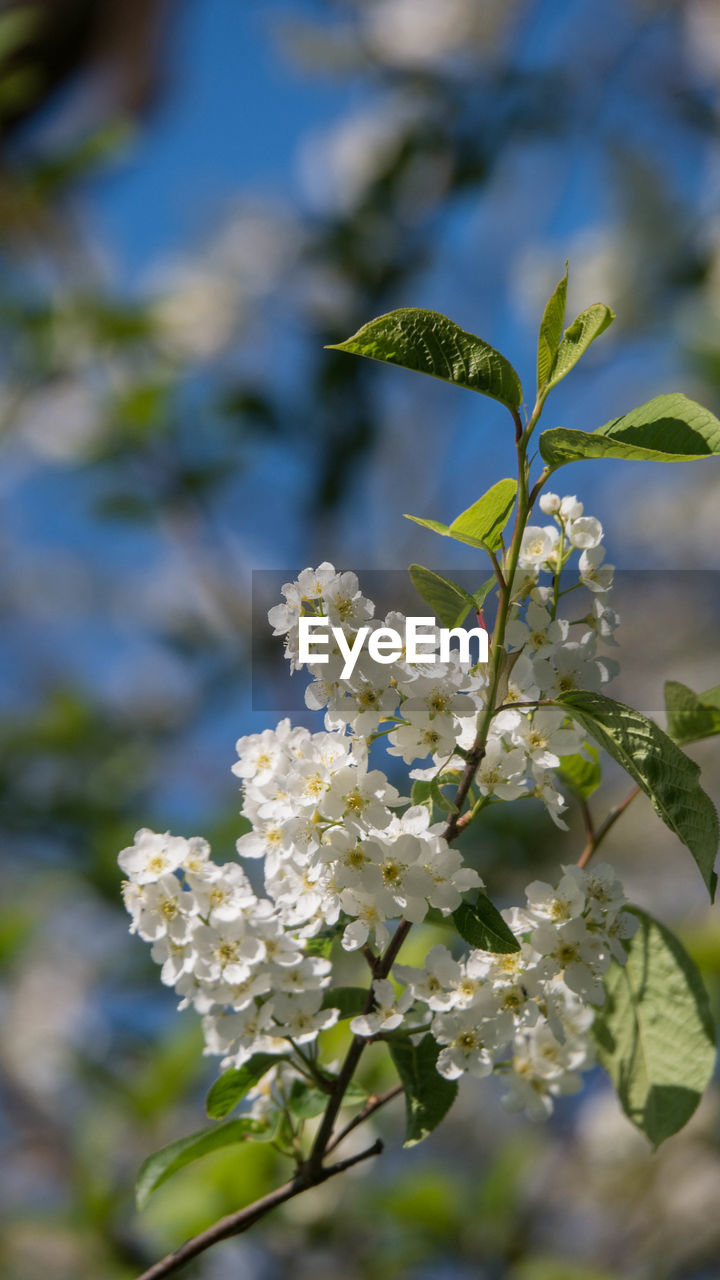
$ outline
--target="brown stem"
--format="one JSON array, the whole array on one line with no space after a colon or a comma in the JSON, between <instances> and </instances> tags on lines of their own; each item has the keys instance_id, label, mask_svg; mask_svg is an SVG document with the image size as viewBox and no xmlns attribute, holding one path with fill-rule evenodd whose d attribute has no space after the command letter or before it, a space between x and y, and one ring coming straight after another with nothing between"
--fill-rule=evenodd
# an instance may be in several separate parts
<instances>
[{"instance_id":1,"label":"brown stem","mask_svg":"<svg viewBox=\"0 0 720 1280\"><path fill-rule=\"evenodd\" d=\"M329 1154L344 1140L347 1135L377 1111L403 1092L403 1084L398 1084L382 1094L370 1096L360 1112L331 1140L326 1148L325 1155Z\"/></svg>"},{"instance_id":2,"label":"brown stem","mask_svg":"<svg viewBox=\"0 0 720 1280\"><path fill-rule=\"evenodd\" d=\"M485 742L479 737L469 752L466 758L464 771L454 799L455 811L451 814L443 834L444 838L449 844L467 824L468 814L461 816L460 812L472 785L477 769L485 754Z\"/></svg>"},{"instance_id":3,"label":"brown stem","mask_svg":"<svg viewBox=\"0 0 720 1280\"><path fill-rule=\"evenodd\" d=\"M346 1090L352 1079L367 1042L366 1037L354 1036L330 1097L308 1159L308 1167L312 1170L320 1170ZM382 979L386 978L412 926L410 922L402 918L384 953L378 960L374 972L375 979ZM370 988L363 1012L369 1012L374 1004L373 990Z\"/></svg>"},{"instance_id":4,"label":"brown stem","mask_svg":"<svg viewBox=\"0 0 720 1280\"><path fill-rule=\"evenodd\" d=\"M590 809L586 799L583 796L580 800L581 811L586 835L588 845L596 840L596 833Z\"/></svg>"},{"instance_id":5,"label":"brown stem","mask_svg":"<svg viewBox=\"0 0 720 1280\"><path fill-rule=\"evenodd\" d=\"M520 708L536 708L557 705L552 698L546 698L526 701L509 702L502 704L494 710L493 716L505 710L514 710Z\"/></svg>"},{"instance_id":6,"label":"brown stem","mask_svg":"<svg viewBox=\"0 0 720 1280\"><path fill-rule=\"evenodd\" d=\"M617 820L625 811L640 791L640 787L636 786L628 794L622 802L612 809L597 831L591 831L586 844L577 862L577 866L582 868L586 866L604 838Z\"/></svg>"},{"instance_id":7,"label":"brown stem","mask_svg":"<svg viewBox=\"0 0 720 1280\"><path fill-rule=\"evenodd\" d=\"M223 1217L205 1231L190 1239L176 1251L157 1262L139 1276L136 1280L158 1280L175 1272L192 1259L222 1240L240 1234L281 1204L357 1164L382 1152L382 1142L378 1139L372 1146L327 1168L321 1168L312 1173L306 1167L300 1170L294 1179L266 1195L243 1209Z\"/></svg>"},{"instance_id":8,"label":"brown stem","mask_svg":"<svg viewBox=\"0 0 720 1280\"><path fill-rule=\"evenodd\" d=\"M544 484L551 474L551 467L546 467L536 482L529 494L529 507L531 510Z\"/></svg>"}]
</instances>

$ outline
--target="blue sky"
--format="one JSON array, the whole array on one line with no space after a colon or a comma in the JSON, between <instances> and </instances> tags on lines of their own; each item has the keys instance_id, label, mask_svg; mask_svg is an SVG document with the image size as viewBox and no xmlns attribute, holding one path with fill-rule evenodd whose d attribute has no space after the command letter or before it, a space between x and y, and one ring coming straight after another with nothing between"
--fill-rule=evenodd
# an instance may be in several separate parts
<instances>
[{"instance_id":1,"label":"blue sky","mask_svg":"<svg viewBox=\"0 0 720 1280\"><path fill-rule=\"evenodd\" d=\"M362 89L346 80L319 80L298 74L278 53L272 32L274 6L245 0L203 0L202 4L186 5L175 30L175 52L170 62L168 87L160 106L142 130L127 162L96 182L89 198L90 214L132 273L147 267L156 257L206 231L231 195L247 185L286 196L296 195L295 155L299 137L308 128L323 122L358 99Z\"/></svg>"},{"instance_id":2,"label":"blue sky","mask_svg":"<svg viewBox=\"0 0 720 1280\"><path fill-rule=\"evenodd\" d=\"M84 223L115 260L119 283L131 289L161 260L204 241L234 197L258 191L277 195L296 207L303 198L297 163L298 145L311 129L326 129L378 94L377 85L360 75L319 78L301 74L279 53L272 26L279 20L280 7L260 0L204 0L185 4L168 61L169 84L154 115L144 123L125 158L97 176L83 191ZM523 319L507 288L511 265L522 251L549 244L560 275L569 244L579 228L599 226L614 213L593 130L564 138L562 158L554 138L517 143L487 188L471 190L441 212L430 269L412 285L414 297L398 296L389 305L417 304L443 309L508 353L532 394L536 319ZM496 404L427 380L421 406L437 423L428 503L413 512L447 521L514 466L512 427ZM680 364L672 317L662 315L656 329L623 349L612 330L554 396L547 423L591 428L661 390L692 388ZM221 515L232 535L244 540L260 568L294 566L309 559L308 544L326 539L304 521L303 487L307 478L307 451L285 440L259 452L240 503L234 491ZM50 468L20 487L11 515L19 541L28 546L58 545L91 560L100 577L142 569L148 559L146 534L132 527L88 525L83 499L87 476ZM382 566L382 537L373 541L373 520L390 541L407 535L401 479L392 495L392 518L372 504L372 484L361 468L348 523L355 526L355 538L331 529L316 560L352 552L351 568ZM613 462L574 465L557 478L561 492L578 493L606 525L610 558L624 567L635 567L618 547L624 507L639 473ZM101 608L66 640L67 670L89 678L112 642L123 660L122 677L147 659L139 638ZM523 34L523 65L544 66L556 56L561 38L577 44L584 23L569 31L568 8L558 1L538 8ZM598 101L593 127L621 129L634 119L634 79L624 62L619 92ZM670 132L663 162L692 189L702 174L698 149L680 148ZM448 570L467 561L458 547L448 559L417 529L409 557ZM230 707L220 729L216 709L206 731L219 757L237 730L244 708ZM387 371L388 404L400 406L396 421L403 423L402 373ZM649 149L663 142L660 119L644 121ZM602 21L623 23L623 3L608 0ZM644 467L642 482L647 489L668 470L657 464ZM677 486L693 474L692 467L673 469ZM283 519L269 516L267 496L271 491ZM286 12L298 14L305 6L295 2ZM654 38L668 40L670 24Z\"/></svg>"}]
</instances>

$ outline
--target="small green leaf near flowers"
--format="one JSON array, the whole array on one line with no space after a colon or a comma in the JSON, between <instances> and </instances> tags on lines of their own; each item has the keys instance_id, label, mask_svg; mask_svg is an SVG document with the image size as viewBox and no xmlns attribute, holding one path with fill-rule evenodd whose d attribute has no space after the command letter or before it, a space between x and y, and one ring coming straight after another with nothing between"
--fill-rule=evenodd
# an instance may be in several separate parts
<instances>
[{"instance_id":1,"label":"small green leaf near flowers","mask_svg":"<svg viewBox=\"0 0 720 1280\"><path fill-rule=\"evenodd\" d=\"M495 906L485 894L480 894L475 904L464 902L453 913L453 919L459 935L474 948L494 953L507 954L520 951L520 944Z\"/></svg>"},{"instance_id":2,"label":"small green leaf near flowers","mask_svg":"<svg viewBox=\"0 0 720 1280\"><path fill-rule=\"evenodd\" d=\"M576 795L585 801L593 794L600 784L602 779L602 773L597 748L590 744L586 744L585 750L587 754L578 753L566 756L560 758L560 767L557 771L558 778Z\"/></svg>"},{"instance_id":3,"label":"small green leaf near flowers","mask_svg":"<svg viewBox=\"0 0 720 1280\"><path fill-rule=\"evenodd\" d=\"M445 1116L455 1100L458 1090L457 1082L446 1079L438 1073L436 1065L440 1047L432 1036L427 1034L415 1045L409 1037L404 1039L396 1035L387 1040L391 1056L403 1086L406 1105L406 1132L403 1146L410 1147L424 1140L437 1126Z\"/></svg>"},{"instance_id":4,"label":"small green leaf near flowers","mask_svg":"<svg viewBox=\"0 0 720 1280\"><path fill-rule=\"evenodd\" d=\"M676 681L668 681L665 685L665 701L669 735L679 746L720 734L720 684L700 694L695 694L688 686Z\"/></svg>"},{"instance_id":5,"label":"small green leaf near flowers","mask_svg":"<svg viewBox=\"0 0 720 1280\"><path fill-rule=\"evenodd\" d=\"M409 568L410 578L423 599L429 606L441 625L451 628L460 626L470 611L475 608L473 597L460 586L436 572L417 564L412 564Z\"/></svg>"},{"instance_id":6,"label":"small green leaf near flowers","mask_svg":"<svg viewBox=\"0 0 720 1280\"><path fill-rule=\"evenodd\" d=\"M280 1055L259 1053L254 1055L242 1067L227 1069L211 1087L206 1100L206 1112L209 1117L217 1120L224 1119L245 1096L262 1078L265 1074L281 1060Z\"/></svg>"},{"instance_id":7,"label":"small green leaf near flowers","mask_svg":"<svg viewBox=\"0 0 720 1280\"><path fill-rule=\"evenodd\" d=\"M259 1121L248 1117L234 1120L198 1131L159 1150L145 1160L140 1170L136 1185L136 1201L139 1209L143 1209L150 1196L159 1186L184 1167L206 1155L225 1147L250 1141L271 1141L274 1127L269 1121Z\"/></svg>"},{"instance_id":8,"label":"small green leaf near flowers","mask_svg":"<svg viewBox=\"0 0 720 1280\"><path fill-rule=\"evenodd\" d=\"M496 551L502 546L502 535L512 512L517 492L517 481L505 478L493 486L478 501L457 516L449 526L434 520L409 515L405 517L424 527L477 549Z\"/></svg>"}]
</instances>

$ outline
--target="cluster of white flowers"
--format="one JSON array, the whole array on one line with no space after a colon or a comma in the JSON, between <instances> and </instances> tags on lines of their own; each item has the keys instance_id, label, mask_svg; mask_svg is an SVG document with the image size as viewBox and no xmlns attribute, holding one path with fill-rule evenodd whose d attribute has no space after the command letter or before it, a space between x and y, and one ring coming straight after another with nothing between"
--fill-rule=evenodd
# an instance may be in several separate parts
<instances>
[{"instance_id":1,"label":"cluster of white flowers","mask_svg":"<svg viewBox=\"0 0 720 1280\"><path fill-rule=\"evenodd\" d=\"M520 553L519 568L532 571L542 569L555 573L561 572L575 549L581 551L578 566L580 582L593 593L602 596L612 587L614 567L604 563L605 551L601 544L603 532L602 525L596 518L585 516L583 504L573 495L561 498L553 493L544 493L539 500L539 505L544 514L553 516L555 523L548 526L527 526L524 532ZM604 634L611 635L614 628L611 620Z\"/></svg>"},{"instance_id":2,"label":"cluster of white flowers","mask_svg":"<svg viewBox=\"0 0 720 1280\"><path fill-rule=\"evenodd\" d=\"M343 921L342 945L349 951L363 947L369 940L382 950L390 939L387 922L402 917L420 923L431 905L447 915L459 906L464 893L483 884L476 872L463 866L461 855L449 846L423 804L408 807L401 816L393 811L406 803L380 770L368 770L366 753L348 738L336 733L313 733L284 719L277 728L240 739L234 770L244 781L244 811L253 828L236 842L240 857L264 859L265 897L257 897L239 863L213 863L206 841L140 831L118 860L127 877L124 901L133 918L132 929L152 945L152 957L162 965L162 980L203 1014L207 1051L224 1054L224 1065L239 1065L257 1052L286 1052L288 1037L298 1044L309 1042L337 1019L337 1009L323 1007L323 992L330 982L330 963L307 945L320 931Z\"/></svg>"},{"instance_id":3,"label":"cluster of white flowers","mask_svg":"<svg viewBox=\"0 0 720 1280\"><path fill-rule=\"evenodd\" d=\"M482 883L475 872L463 866L460 854L441 836L442 825L433 825L425 805L412 805L400 815L394 810L407 804L381 770L369 770L365 746L338 732L312 733L285 720L275 729L240 739L234 772L244 780L244 815L252 822L252 831L237 840L238 853L244 857L264 857L265 888L285 926L310 936L345 919L342 944L348 951L363 947L369 940L382 949L390 937L386 922L403 916L414 922L423 921L430 905L447 914L458 907L464 892Z\"/></svg>"},{"instance_id":4,"label":"cluster of white flowers","mask_svg":"<svg viewBox=\"0 0 720 1280\"><path fill-rule=\"evenodd\" d=\"M133 921L131 930L152 944L151 957L162 966L161 979L181 996L180 1008L192 1004L202 1015L208 1053L223 1053L227 1065L239 1065L257 1052L286 1053L290 1036L298 1045L315 1039L319 1031L337 1021L337 1009L323 1009L323 993L330 981L330 961L306 952L306 939L284 925L283 915L270 900L257 897L239 863L216 864L211 858L208 843L198 837L187 839L141 829L136 835L134 844L121 852L118 862L128 878L124 885L124 901Z\"/></svg>"},{"instance_id":5,"label":"cluster of white flowers","mask_svg":"<svg viewBox=\"0 0 720 1280\"><path fill-rule=\"evenodd\" d=\"M369 765L371 742L381 736L390 754L419 765L409 775L420 782L457 783L487 706L488 669L469 665L452 649L442 661L410 662L406 651L386 665L360 655L348 677L336 633L325 663L300 664L299 619L324 618L351 645L361 629L404 631L406 619L395 612L380 620L353 575L325 563L283 587L283 600L268 615L294 669L306 664L312 679L305 693L308 707L324 710L325 730L314 733L283 720L277 727L239 739L234 773L243 781L243 813L251 829L236 842L240 859L263 859L264 896L257 896L239 863L216 864L205 841L141 831L119 858L133 930L150 943L164 981L202 1014L207 1052L223 1055L223 1065L239 1066L257 1052L284 1054L312 1041L340 1015L332 1004L331 967L319 939L339 937L345 951L367 948L370 961L389 944L391 921L423 922L432 907L446 917L460 906L464 893L484 886L431 817L431 808L401 797L384 772ZM632 929L633 917L621 913L622 891L608 867L590 874L570 868L556 889L536 883L528 887L528 907L505 914L521 948L508 956L475 951L457 961L444 946L432 948L423 971L396 966L393 974L406 988L400 997L389 978L375 981L372 1006L350 1024L357 1035L373 1036L402 1027L413 1032L420 1011L441 1048L437 1069L448 1078L493 1071L499 1049L510 1046L511 1100L533 1112L549 1110L551 1096L577 1088L578 1072L591 1064L591 1005L602 1000L601 974ZM528 706L574 688L595 689L612 677L614 664L595 655L599 637L611 640L618 618L604 603L613 569L602 565L601 527L575 499L547 494L539 504L555 523L525 530L505 636L506 666L472 788L475 805L528 796L539 796L559 826L564 802L555 777L563 756L583 750L583 737L559 706ZM580 583L592 591L593 606L573 622L557 617L561 572L576 549L580 551ZM256 1101L261 1109L273 1095L275 1075ZM553 585L540 584L541 572L553 573Z\"/></svg>"},{"instance_id":6,"label":"cluster of white flowers","mask_svg":"<svg viewBox=\"0 0 720 1280\"><path fill-rule=\"evenodd\" d=\"M577 689L598 690L616 674L617 663L597 653L599 639L611 644L619 618L606 604L614 568L603 564L602 527L597 519L585 516L577 498L545 494L540 500L541 509L555 518L552 525L525 529L504 643L511 658L503 702L506 709L493 716L475 786L489 800L533 796L542 799L552 819L562 828L565 800L553 776L562 756L579 751L582 738L558 708L513 707ZM376 620L373 602L362 595L355 573L337 573L332 565L324 562L315 570L305 569L296 581L282 586L284 601L268 612L274 635L283 635L286 654L294 670L306 665L312 680L306 691L306 704L313 710L325 709L325 728L369 743L378 731L387 737L387 751L411 765L431 758L431 765L412 769L411 779L453 779L452 771L461 765L461 753L472 746L487 693L487 668L463 666L457 650L451 650L449 662L412 663L401 657L389 665L379 665L363 652L349 677L342 677L345 658L336 642L324 663L299 663L299 619L304 616L324 617L343 632L352 646L359 629L405 631L406 619L397 612ZM579 577L566 594L585 586L592 594L584 616L571 620L558 617L560 575L575 551L579 551ZM556 576L558 588L539 582L542 571Z\"/></svg>"},{"instance_id":7,"label":"cluster of white flowers","mask_svg":"<svg viewBox=\"0 0 720 1280\"><path fill-rule=\"evenodd\" d=\"M467 1073L483 1078L495 1069L498 1051L510 1049L510 1060L501 1068L508 1071L509 1090L503 1101L512 1109L522 1108L532 1115L549 1114L554 1096L577 1091L581 1072L594 1064L591 1030L594 1014L591 1006L604 1002L602 977L613 956L623 964L626 954L621 942L634 934L638 921L624 910L624 892L611 867L600 864L590 871L568 866L556 888L537 880L526 889L527 907L502 912L518 941L520 950L502 955L475 950L458 962L444 945L433 946L422 970L396 964L393 976L407 988L393 1008L401 1015L413 1005L413 1017L421 1010L441 1048L437 1069L450 1080ZM358 1034L378 1034L374 1015L354 1019L351 1025ZM387 991L379 1003L385 1027L392 1027Z\"/></svg>"}]
</instances>

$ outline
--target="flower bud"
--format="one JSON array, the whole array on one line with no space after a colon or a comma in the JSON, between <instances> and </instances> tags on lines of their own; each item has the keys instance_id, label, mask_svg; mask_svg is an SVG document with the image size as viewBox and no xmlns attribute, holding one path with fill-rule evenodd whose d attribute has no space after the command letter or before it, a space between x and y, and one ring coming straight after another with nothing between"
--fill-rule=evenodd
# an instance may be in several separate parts
<instances>
[{"instance_id":1,"label":"flower bud","mask_svg":"<svg viewBox=\"0 0 720 1280\"><path fill-rule=\"evenodd\" d=\"M542 512L548 515L555 515L560 509L561 501L558 495L549 492L541 495L539 499L539 505Z\"/></svg>"},{"instance_id":2,"label":"flower bud","mask_svg":"<svg viewBox=\"0 0 720 1280\"><path fill-rule=\"evenodd\" d=\"M584 507L582 503L573 495L564 497L560 503L560 514L564 520L573 520L577 519L583 515Z\"/></svg>"}]
</instances>

